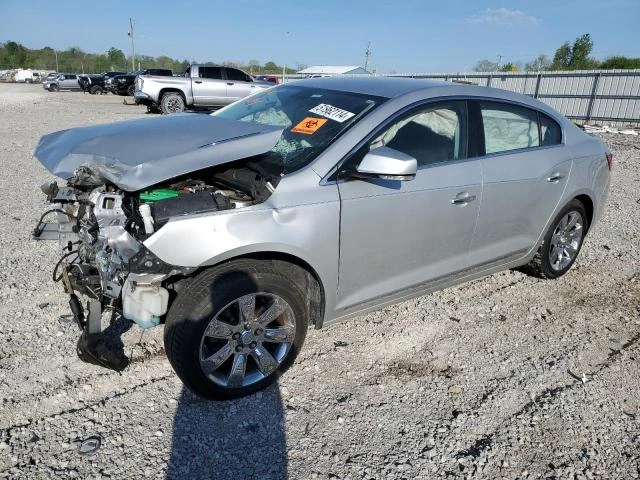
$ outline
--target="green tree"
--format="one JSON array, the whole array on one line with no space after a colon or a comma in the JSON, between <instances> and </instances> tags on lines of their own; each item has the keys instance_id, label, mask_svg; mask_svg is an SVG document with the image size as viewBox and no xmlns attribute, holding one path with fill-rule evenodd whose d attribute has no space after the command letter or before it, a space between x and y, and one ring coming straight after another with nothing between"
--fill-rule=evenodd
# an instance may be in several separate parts
<instances>
[{"instance_id":1,"label":"green tree","mask_svg":"<svg viewBox=\"0 0 640 480\"><path fill-rule=\"evenodd\" d=\"M575 39L571 46L568 41L563 44L556 50L551 67L552 70L568 70L591 69L598 67L598 62L590 56L593 49L593 42L589 33L587 33Z\"/></svg>"},{"instance_id":2,"label":"green tree","mask_svg":"<svg viewBox=\"0 0 640 480\"><path fill-rule=\"evenodd\" d=\"M117 68L122 68L126 66L126 58L124 54L120 49L116 49L115 47L111 47L107 53L107 58L110 64L110 70L114 70Z\"/></svg>"},{"instance_id":3,"label":"green tree","mask_svg":"<svg viewBox=\"0 0 640 480\"><path fill-rule=\"evenodd\" d=\"M479 61L473 69L474 71L479 72L494 72L498 70L498 64L485 59Z\"/></svg>"},{"instance_id":4,"label":"green tree","mask_svg":"<svg viewBox=\"0 0 640 480\"><path fill-rule=\"evenodd\" d=\"M517 65L511 62L509 62L500 67L500 71L503 72L518 72L520 69Z\"/></svg>"},{"instance_id":5,"label":"green tree","mask_svg":"<svg viewBox=\"0 0 640 480\"><path fill-rule=\"evenodd\" d=\"M272 61L268 61L264 66L264 71L268 73L278 73L282 69Z\"/></svg>"},{"instance_id":6,"label":"green tree","mask_svg":"<svg viewBox=\"0 0 640 480\"><path fill-rule=\"evenodd\" d=\"M545 54L538 55L534 60L530 61L532 62L527 62L524 67L525 71L529 71L530 72L535 71L539 71L548 70L551 65L551 61Z\"/></svg>"},{"instance_id":7,"label":"green tree","mask_svg":"<svg viewBox=\"0 0 640 480\"><path fill-rule=\"evenodd\" d=\"M565 70L569 69L570 64L572 56L572 49L569 42L565 42L556 50L551 66L551 70Z\"/></svg>"},{"instance_id":8,"label":"green tree","mask_svg":"<svg viewBox=\"0 0 640 480\"><path fill-rule=\"evenodd\" d=\"M640 69L640 58L633 58L622 56L613 56L608 58L600 64L599 68L604 69Z\"/></svg>"}]
</instances>

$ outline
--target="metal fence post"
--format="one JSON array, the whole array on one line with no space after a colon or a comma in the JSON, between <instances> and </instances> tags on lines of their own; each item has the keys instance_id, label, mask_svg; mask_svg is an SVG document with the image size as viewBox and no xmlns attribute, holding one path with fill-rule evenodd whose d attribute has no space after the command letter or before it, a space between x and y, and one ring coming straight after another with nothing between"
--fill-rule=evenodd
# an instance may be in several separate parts
<instances>
[{"instance_id":1,"label":"metal fence post","mask_svg":"<svg viewBox=\"0 0 640 480\"><path fill-rule=\"evenodd\" d=\"M594 102L597 94L597 90L600 78L602 74L600 71L595 78L593 84L588 106L587 108L585 124L591 120L591 116Z\"/></svg>"},{"instance_id":2,"label":"metal fence post","mask_svg":"<svg viewBox=\"0 0 640 480\"><path fill-rule=\"evenodd\" d=\"M487 85L485 86L490 87L491 85L492 75L490 75L492 74L488 75L487 81Z\"/></svg>"},{"instance_id":3,"label":"metal fence post","mask_svg":"<svg viewBox=\"0 0 640 480\"><path fill-rule=\"evenodd\" d=\"M542 75L543 74L539 73L537 75L537 80L535 89L534 98L538 99Z\"/></svg>"}]
</instances>

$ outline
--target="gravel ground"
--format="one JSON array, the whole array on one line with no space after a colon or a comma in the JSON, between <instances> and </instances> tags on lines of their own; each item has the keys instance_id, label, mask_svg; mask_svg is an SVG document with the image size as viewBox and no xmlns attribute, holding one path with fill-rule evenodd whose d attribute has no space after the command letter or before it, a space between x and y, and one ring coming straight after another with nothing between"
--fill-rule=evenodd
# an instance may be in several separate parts
<instances>
[{"instance_id":1,"label":"gravel ground","mask_svg":"<svg viewBox=\"0 0 640 480\"><path fill-rule=\"evenodd\" d=\"M614 173L609 204L601 223L590 233L575 268L558 281L541 281L512 270L407 302L310 334L297 363L276 385L252 397L225 403L204 402L184 389L163 354L161 328L143 333L134 325L123 336L135 360L122 375L83 363L75 356L76 327L58 322L68 309L61 287L51 281L51 269L58 255L55 245L32 241L29 234L45 204L38 187L52 178L31 156L38 139L44 133L77 126L143 117L144 107L122 105L122 97L89 95L73 92L47 93L38 86L0 84L0 248L0 478L212 478L227 479L336 478L340 479L487 478L639 478L640 459L640 137L606 136L614 154ZM80 453L81 441L98 435L102 445L92 453Z\"/></svg>"}]
</instances>

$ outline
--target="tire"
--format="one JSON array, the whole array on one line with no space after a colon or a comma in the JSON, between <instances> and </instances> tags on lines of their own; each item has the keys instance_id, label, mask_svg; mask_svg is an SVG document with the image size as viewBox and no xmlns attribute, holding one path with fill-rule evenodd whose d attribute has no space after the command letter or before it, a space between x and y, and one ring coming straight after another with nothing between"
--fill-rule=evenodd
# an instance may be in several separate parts
<instances>
[{"instance_id":1,"label":"tire","mask_svg":"<svg viewBox=\"0 0 640 480\"><path fill-rule=\"evenodd\" d=\"M52 92L58 92L59 90L59 86L54 84L52 84L51 86L50 84L49 91Z\"/></svg>"},{"instance_id":2,"label":"tire","mask_svg":"<svg viewBox=\"0 0 640 480\"><path fill-rule=\"evenodd\" d=\"M135 87L136 86L132 85L128 87L127 92L128 96L132 96L134 95Z\"/></svg>"},{"instance_id":3,"label":"tire","mask_svg":"<svg viewBox=\"0 0 640 480\"><path fill-rule=\"evenodd\" d=\"M97 85L95 85L90 88L89 93L93 95L97 94L101 94L105 91L104 90L101 86Z\"/></svg>"},{"instance_id":4,"label":"tire","mask_svg":"<svg viewBox=\"0 0 640 480\"><path fill-rule=\"evenodd\" d=\"M304 342L309 321L306 298L300 287L267 261L238 260L204 271L181 287L177 297L168 312L164 335L165 350L172 367L184 384L197 395L212 400L225 400L249 395L275 382L293 363ZM249 312L243 317L242 311Z\"/></svg>"},{"instance_id":5,"label":"tire","mask_svg":"<svg viewBox=\"0 0 640 480\"><path fill-rule=\"evenodd\" d=\"M589 226L586 210L581 202L574 199L557 214L545 235L542 245L531 262L523 268L525 273L545 279L553 279L561 277L572 267L579 253Z\"/></svg>"},{"instance_id":6,"label":"tire","mask_svg":"<svg viewBox=\"0 0 640 480\"><path fill-rule=\"evenodd\" d=\"M173 92L163 94L159 107L163 114L167 114L183 112L186 108L185 101L181 94Z\"/></svg>"}]
</instances>

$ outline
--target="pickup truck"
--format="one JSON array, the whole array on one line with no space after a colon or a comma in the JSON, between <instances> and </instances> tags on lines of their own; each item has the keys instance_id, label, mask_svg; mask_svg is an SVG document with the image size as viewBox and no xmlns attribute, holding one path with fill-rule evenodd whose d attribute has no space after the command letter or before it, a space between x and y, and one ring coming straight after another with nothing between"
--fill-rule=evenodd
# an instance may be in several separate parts
<instances>
[{"instance_id":1,"label":"pickup truck","mask_svg":"<svg viewBox=\"0 0 640 480\"><path fill-rule=\"evenodd\" d=\"M151 68L149 69L139 70L122 75L118 75L106 79L105 84L106 90L118 95L124 96L126 95L133 96L135 88L135 80L138 75L149 75L170 77L173 75L172 71L168 69Z\"/></svg>"},{"instance_id":2,"label":"pickup truck","mask_svg":"<svg viewBox=\"0 0 640 480\"><path fill-rule=\"evenodd\" d=\"M146 75L141 75L137 77L134 95L136 102L147 106L150 111L160 111L164 114L181 112L187 109L205 109L225 106L258 91L272 87L273 83L257 80L238 68L213 65L191 65L185 72L182 77L169 77Z\"/></svg>"},{"instance_id":3,"label":"pickup truck","mask_svg":"<svg viewBox=\"0 0 640 480\"><path fill-rule=\"evenodd\" d=\"M88 93L93 94L101 94L106 92L105 83L107 79L115 76L120 75L126 74L126 72L105 72L98 75L83 75L79 76L78 80L81 90Z\"/></svg>"}]
</instances>

